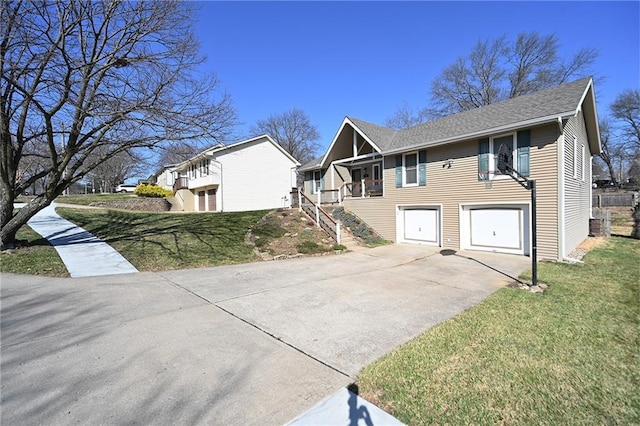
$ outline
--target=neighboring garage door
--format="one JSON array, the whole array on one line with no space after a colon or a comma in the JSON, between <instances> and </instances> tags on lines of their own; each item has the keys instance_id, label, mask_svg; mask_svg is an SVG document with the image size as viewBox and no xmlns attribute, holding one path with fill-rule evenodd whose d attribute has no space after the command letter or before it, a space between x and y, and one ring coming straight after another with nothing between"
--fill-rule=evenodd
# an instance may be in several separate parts
<instances>
[{"instance_id":1,"label":"neighboring garage door","mask_svg":"<svg viewBox=\"0 0 640 426\"><path fill-rule=\"evenodd\" d=\"M528 227L524 225L528 223L525 219L525 211L522 207L498 208L472 208L467 209L468 243L468 248L473 249L519 254L528 254Z\"/></svg>"},{"instance_id":2,"label":"neighboring garage door","mask_svg":"<svg viewBox=\"0 0 640 426\"><path fill-rule=\"evenodd\" d=\"M438 209L408 208L402 209L403 217L403 241L422 243L439 246L440 242L440 217Z\"/></svg>"}]
</instances>

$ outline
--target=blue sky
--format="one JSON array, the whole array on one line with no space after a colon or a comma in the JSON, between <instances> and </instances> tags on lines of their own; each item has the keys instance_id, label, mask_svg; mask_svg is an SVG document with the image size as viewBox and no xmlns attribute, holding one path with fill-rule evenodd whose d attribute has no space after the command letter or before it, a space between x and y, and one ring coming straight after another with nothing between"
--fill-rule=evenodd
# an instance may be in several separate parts
<instances>
[{"instance_id":1,"label":"blue sky","mask_svg":"<svg viewBox=\"0 0 640 426\"><path fill-rule=\"evenodd\" d=\"M232 97L243 125L236 130L242 137L256 121L295 107L304 110L320 132L322 149L328 146L346 115L383 125L404 101L414 108L427 106L430 82L459 56L466 55L479 39L494 38L503 34L513 39L520 32L536 31L542 34L555 34L561 43L561 54L569 55L583 47L594 47L601 53L594 67L595 75L603 79L595 88L599 115L607 115L610 102L625 88L640 89L640 2L301 2L200 2L196 32L207 60L202 68L216 73Z\"/></svg>"}]
</instances>

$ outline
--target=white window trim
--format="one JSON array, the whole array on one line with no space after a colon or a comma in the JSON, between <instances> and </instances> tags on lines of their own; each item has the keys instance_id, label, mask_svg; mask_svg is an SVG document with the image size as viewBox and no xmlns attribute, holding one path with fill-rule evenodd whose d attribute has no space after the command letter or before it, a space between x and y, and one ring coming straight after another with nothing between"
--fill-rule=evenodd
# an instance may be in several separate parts
<instances>
[{"instance_id":1,"label":"white window trim","mask_svg":"<svg viewBox=\"0 0 640 426\"><path fill-rule=\"evenodd\" d=\"M321 185L322 175L321 171L313 171L312 174L312 194L316 194L321 191ZM317 181L316 179L316 174L317 172L320 177Z\"/></svg>"},{"instance_id":2,"label":"white window trim","mask_svg":"<svg viewBox=\"0 0 640 426\"><path fill-rule=\"evenodd\" d=\"M573 178L576 179L578 178L578 140L577 136L574 136L573 139Z\"/></svg>"},{"instance_id":3,"label":"white window trim","mask_svg":"<svg viewBox=\"0 0 640 426\"><path fill-rule=\"evenodd\" d=\"M581 177L583 182L585 181L586 169L585 165L586 157L585 159L586 153L585 146L583 142L581 145L582 158L581 161Z\"/></svg>"},{"instance_id":4,"label":"white window trim","mask_svg":"<svg viewBox=\"0 0 640 426\"><path fill-rule=\"evenodd\" d=\"M501 180L511 178L508 175L496 174L497 170L495 169L496 157L496 148L494 145L494 140L508 136L512 136L512 163L515 170L519 172L518 168L517 147L517 132L512 132L493 136L489 138L489 166L490 176L489 174L491 180Z\"/></svg>"},{"instance_id":5,"label":"white window trim","mask_svg":"<svg viewBox=\"0 0 640 426\"><path fill-rule=\"evenodd\" d=\"M403 154L402 159L402 181L403 187L412 187L419 186L419 155L417 151L409 153ZM416 183L407 183L406 172L407 172L406 161L406 157L410 156L414 155L416 159L415 172L416 170Z\"/></svg>"}]
</instances>

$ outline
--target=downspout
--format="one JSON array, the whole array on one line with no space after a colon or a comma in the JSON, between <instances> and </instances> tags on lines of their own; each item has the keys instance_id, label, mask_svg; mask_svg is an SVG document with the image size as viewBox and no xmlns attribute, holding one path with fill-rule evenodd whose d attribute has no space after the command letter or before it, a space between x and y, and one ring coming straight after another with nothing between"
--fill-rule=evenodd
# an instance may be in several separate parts
<instances>
[{"instance_id":1,"label":"downspout","mask_svg":"<svg viewBox=\"0 0 640 426\"><path fill-rule=\"evenodd\" d=\"M588 216L592 219L594 218L593 211L593 155L590 155L589 181L589 210L590 216Z\"/></svg>"},{"instance_id":2,"label":"downspout","mask_svg":"<svg viewBox=\"0 0 640 426\"><path fill-rule=\"evenodd\" d=\"M210 159L218 164L219 164L220 170L220 186L219 184L220 192L220 207L219 211L222 212L224 211L224 201L223 192L224 188L223 181L223 165L220 161L216 160L213 158Z\"/></svg>"},{"instance_id":3,"label":"downspout","mask_svg":"<svg viewBox=\"0 0 640 426\"><path fill-rule=\"evenodd\" d=\"M565 142L564 131L562 123L562 117L557 118L558 129L560 134L558 140L558 151L557 155L558 163L558 224L558 259L560 260L564 259L565 241L565 192L564 183L565 175L564 154Z\"/></svg>"}]
</instances>

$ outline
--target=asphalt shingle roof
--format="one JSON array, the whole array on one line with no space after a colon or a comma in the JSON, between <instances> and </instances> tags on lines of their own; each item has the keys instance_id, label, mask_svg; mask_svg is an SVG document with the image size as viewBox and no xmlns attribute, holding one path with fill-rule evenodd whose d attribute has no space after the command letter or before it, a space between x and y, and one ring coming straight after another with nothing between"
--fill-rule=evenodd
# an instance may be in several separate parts
<instances>
[{"instance_id":1,"label":"asphalt shingle roof","mask_svg":"<svg viewBox=\"0 0 640 426\"><path fill-rule=\"evenodd\" d=\"M541 91L455 114L401 130L395 130L354 118L348 117L358 128L364 134L384 152L382 153L415 146L427 146L451 141L468 135L547 117L557 116L576 111L589 84L590 77L578 80Z\"/></svg>"}]
</instances>

